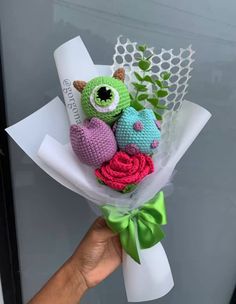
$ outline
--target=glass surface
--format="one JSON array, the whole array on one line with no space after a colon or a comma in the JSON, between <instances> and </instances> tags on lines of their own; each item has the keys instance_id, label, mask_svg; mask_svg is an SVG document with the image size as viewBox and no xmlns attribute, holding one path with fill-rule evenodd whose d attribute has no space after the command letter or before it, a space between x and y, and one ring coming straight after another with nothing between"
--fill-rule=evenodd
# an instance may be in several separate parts
<instances>
[{"instance_id":1,"label":"glass surface","mask_svg":"<svg viewBox=\"0 0 236 304\"><path fill-rule=\"evenodd\" d=\"M172 48L187 47L190 43L196 51L194 66L187 99L204 106L212 113L213 117L179 164L174 179L174 190L167 202L169 223L166 228L166 237L163 243L170 261L176 286L167 296L151 303L172 304L217 304L228 303L234 287L236 271L236 244L235 240L236 222L235 185L236 173L236 126L235 122L236 108L236 87L235 83L236 59L236 2L232 0L190 0L141 1L109 0L51 0L2 0L0 4L4 72L8 125L13 124L38 109L57 95L62 96L53 57L53 50L62 43L78 35L82 37L95 63L100 64L111 64L114 44L118 35L123 34L131 39L161 48ZM95 217L87 203L84 199L59 185L37 167L15 144L11 142L11 159L21 272L24 301L28 300L71 254ZM88 293L81 303L127 303L120 269L110 277Z\"/></svg>"}]
</instances>

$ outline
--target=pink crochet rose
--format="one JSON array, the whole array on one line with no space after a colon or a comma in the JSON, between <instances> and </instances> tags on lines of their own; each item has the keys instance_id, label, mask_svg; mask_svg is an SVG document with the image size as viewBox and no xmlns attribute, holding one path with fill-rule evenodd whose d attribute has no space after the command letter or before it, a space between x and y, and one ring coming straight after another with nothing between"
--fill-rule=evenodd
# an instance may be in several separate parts
<instances>
[{"instance_id":1,"label":"pink crochet rose","mask_svg":"<svg viewBox=\"0 0 236 304\"><path fill-rule=\"evenodd\" d=\"M139 182L146 176L154 171L154 165L151 157L145 154L139 153L131 156L124 152L119 150L110 161L103 164L100 168L95 170L95 174L99 181L105 184L115 190L124 192L128 192L134 189Z\"/></svg>"}]
</instances>

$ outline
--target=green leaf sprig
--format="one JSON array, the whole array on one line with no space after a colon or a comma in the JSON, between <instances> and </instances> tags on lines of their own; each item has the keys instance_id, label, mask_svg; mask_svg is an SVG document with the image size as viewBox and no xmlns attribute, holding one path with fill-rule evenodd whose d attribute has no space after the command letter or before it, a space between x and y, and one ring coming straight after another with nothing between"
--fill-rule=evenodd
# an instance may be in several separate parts
<instances>
[{"instance_id":1,"label":"green leaf sprig","mask_svg":"<svg viewBox=\"0 0 236 304\"><path fill-rule=\"evenodd\" d=\"M141 56L137 60L138 66L141 72L139 73L135 71L134 74L137 80L137 81L132 83L134 89L134 93L130 94L131 100L131 106L137 110L141 110L145 108L143 102L147 101L153 106L154 110L165 110L168 108L164 105L160 104L160 99L168 96L169 92L169 86L166 85L167 80L170 78L171 74L168 72L162 72L160 75L160 79L156 79L147 74L151 69L151 59L154 54L152 53L149 55L145 55L145 51L149 48L145 45L140 45L136 48L141 52ZM162 120L162 115L154 111L155 114L158 120ZM151 84L153 88L151 95L148 92L148 85Z\"/></svg>"}]
</instances>

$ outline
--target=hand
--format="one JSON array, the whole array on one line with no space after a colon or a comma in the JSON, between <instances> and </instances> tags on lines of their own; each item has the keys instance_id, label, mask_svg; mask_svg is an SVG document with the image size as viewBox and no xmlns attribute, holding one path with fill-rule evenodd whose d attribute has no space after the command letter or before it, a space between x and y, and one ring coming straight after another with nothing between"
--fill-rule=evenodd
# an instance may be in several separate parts
<instances>
[{"instance_id":1,"label":"hand","mask_svg":"<svg viewBox=\"0 0 236 304\"><path fill-rule=\"evenodd\" d=\"M38 293L34 297L28 304L49 304L53 303L62 304L78 304L80 300L83 296L87 289L96 285L106 278L110 274L120 265L122 252L119 237L108 228L105 222L102 218L98 218L91 227L72 256L52 277Z\"/></svg>"},{"instance_id":2,"label":"hand","mask_svg":"<svg viewBox=\"0 0 236 304\"><path fill-rule=\"evenodd\" d=\"M79 272L82 276L86 284L87 288L93 287L102 281L108 276L121 264L122 258L122 251L121 246L118 235L114 233L108 228L104 219L98 218L91 227L76 250L71 259L71 263Z\"/></svg>"}]
</instances>

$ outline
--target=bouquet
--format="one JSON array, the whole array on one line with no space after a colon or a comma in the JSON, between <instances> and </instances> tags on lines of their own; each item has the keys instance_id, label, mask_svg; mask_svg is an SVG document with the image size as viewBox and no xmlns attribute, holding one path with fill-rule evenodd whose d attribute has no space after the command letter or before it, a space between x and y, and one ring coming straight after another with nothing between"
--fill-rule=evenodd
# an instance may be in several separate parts
<instances>
[{"instance_id":1,"label":"bouquet","mask_svg":"<svg viewBox=\"0 0 236 304\"><path fill-rule=\"evenodd\" d=\"M59 47L54 54L65 103L57 97L46 105L20 122L8 128L7 132L38 166L61 184L96 204L100 209L109 227L119 234L123 249L123 273L128 301L133 302L152 300L163 296L171 290L174 284L169 262L160 241L164 238L163 226L167 223L164 194L164 189L170 180L176 165L211 116L207 110L184 99L189 81L194 52L190 46L175 55L172 50L162 50L158 53L152 48L118 37L112 67L95 65L80 37L76 37Z\"/></svg>"}]
</instances>

